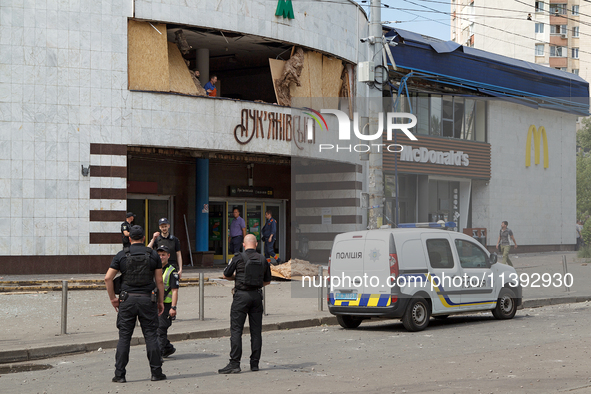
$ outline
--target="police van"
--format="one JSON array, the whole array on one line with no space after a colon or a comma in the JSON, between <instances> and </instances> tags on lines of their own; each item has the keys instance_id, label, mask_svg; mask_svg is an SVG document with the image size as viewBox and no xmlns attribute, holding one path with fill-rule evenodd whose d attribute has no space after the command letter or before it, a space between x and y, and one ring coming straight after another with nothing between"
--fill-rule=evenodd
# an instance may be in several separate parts
<instances>
[{"instance_id":1,"label":"police van","mask_svg":"<svg viewBox=\"0 0 591 394\"><path fill-rule=\"evenodd\" d=\"M479 242L462 233L429 228L395 228L350 232L337 235L334 241L329 262L330 289L327 298L330 313L337 316L339 324L345 328L357 328L364 319L379 318L390 318L401 319L406 330L419 331L427 328L431 316L442 320L452 314L490 310L496 319L512 319L522 301L522 290L514 268L497 262L497 253L490 254Z\"/></svg>"}]
</instances>

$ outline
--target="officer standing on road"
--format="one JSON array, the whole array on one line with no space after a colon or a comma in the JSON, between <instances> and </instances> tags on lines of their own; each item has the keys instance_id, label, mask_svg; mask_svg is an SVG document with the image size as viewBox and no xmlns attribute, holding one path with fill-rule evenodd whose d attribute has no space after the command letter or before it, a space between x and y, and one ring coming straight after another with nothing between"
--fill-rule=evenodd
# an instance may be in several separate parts
<instances>
[{"instance_id":1,"label":"officer standing on road","mask_svg":"<svg viewBox=\"0 0 591 394\"><path fill-rule=\"evenodd\" d=\"M158 223L160 232L155 232L152 239L147 246L157 250L159 246L164 245L168 247L170 254L170 258L169 262L178 270L179 279L182 275L183 266L181 248L179 239L170 233L170 224L167 218L161 218Z\"/></svg>"},{"instance_id":2,"label":"officer standing on road","mask_svg":"<svg viewBox=\"0 0 591 394\"><path fill-rule=\"evenodd\" d=\"M123 247L130 247L129 234L133 222L135 218L135 215L131 212L127 212L126 220L121 224L121 228L122 238Z\"/></svg>"},{"instance_id":3,"label":"officer standing on road","mask_svg":"<svg viewBox=\"0 0 591 394\"><path fill-rule=\"evenodd\" d=\"M167 245L160 245L157 250L158 254L162 261L163 270L164 296L164 311L159 317L158 340L162 357L166 358L175 353L176 349L170 342L167 337L168 328L172 325L172 320L176 319L178 299L178 290L180 286L178 273L173 265L169 264L170 253Z\"/></svg>"},{"instance_id":4,"label":"officer standing on road","mask_svg":"<svg viewBox=\"0 0 591 394\"><path fill-rule=\"evenodd\" d=\"M243 244L244 238L246 235L246 227L244 219L240 216L240 212L238 208L233 208L233 214L234 218L231 223L230 228L229 251L230 254L239 253L241 250L241 245Z\"/></svg>"},{"instance_id":5,"label":"officer standing on road","mask_svg":"<svg viewBox=\"0 0 591 394\"><path fill-rule=\"evenodd\" d=\"M136 322L138 318L139 320L146 344L146 349L151 371L151 381L165 380L167 376L162 373L162 361L157 339L158 317L164 311L163 296L164 290L162 278L162 263L157 253L151 249L144 246L144 231L142 227L137 225L130 228L130 238L131 246L121 251L115 256L105 277L105 283L110 301L117 312L117 326L119 330L119 338L116 353L115 375L111 381L118 383L126 383L126 366L129 360L130 344ZM121 292L118 299L115 294L113 280L120 270L122 275ZM152 295L155 286L158 290L157 301Z\"/></svg>"},{"instance_id":6,"label":"officer standing on road","mask_svg":"<svg viewBox=\"0 0 591 394\"><path fill-rule=\"evenodd\" d=\"M277 224L276 220L272 217L272 213L270 209L265 212L266 222L262 229L262 241L265 242L264 253L267 262L272 263L271 256L275 260L274 265L280 264L281 263L278 255L274 251L274 245L276 238Z\"/></svg>"},{"instance_id":7,"label":"officer standing on road","mask_svg":"<svg viewBox=\"0 0 591 394\"><path fill-rule=\"evenodd\" d=\"M250 367L251 371L258 371L262 345L262 320L263 312L262 287L271 283L271 275L270 266L266 261L263 256L256 252L257 243L255 235L249 234L244 238L244 253L236 253L224 271L224 278L228 280L235 280L235 286L233 290L233 300L231 308L231 342L230 361L228 365L217 372L221 374L239 373L241 371L240 364L242 353L242 334L245 321L248 314L251 339L251 346Z\"/></svg>"}]
</instances>

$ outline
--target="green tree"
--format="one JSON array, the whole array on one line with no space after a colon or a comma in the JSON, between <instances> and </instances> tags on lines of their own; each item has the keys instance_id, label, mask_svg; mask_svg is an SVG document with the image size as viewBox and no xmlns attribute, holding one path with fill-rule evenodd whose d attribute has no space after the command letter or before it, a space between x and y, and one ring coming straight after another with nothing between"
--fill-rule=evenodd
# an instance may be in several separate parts
<instances>
[{"instance_id":1,"label":"green tree","mask_svg":"<svg viewBox=\"0 0 591 394\"><path fill-rule=\"evenodd\" d=\"M580 149L577 154L576 163L576 176L577 184L576 188L577 202L577 218L590 223L591 209L591 117L582 120L583 126L577 133L577 145Z\"/></svg>"},{"instance_id":2,"label":"green tree","mask_svg":"<svg viewBox=\"0 0 591 394\"><path fill-rule=\"evenodd\" d=\"M581 148L585 153L591 152L591 116L582 120L583 127L577 132L577 146Z\"/></svg>"},{"instance_id":3,"label":"green tree","mask_svg":"<svg viewBox=\"0 0 591 394\"><path fill-rule=\"evenodd\" d=\"M582 152L578 152L576 160L576 172L577 170L576 178L577 182L576 187L577 211L577 218L586 222L591 214L591 155L586 155Z\"/></svg>"}]
</instances>

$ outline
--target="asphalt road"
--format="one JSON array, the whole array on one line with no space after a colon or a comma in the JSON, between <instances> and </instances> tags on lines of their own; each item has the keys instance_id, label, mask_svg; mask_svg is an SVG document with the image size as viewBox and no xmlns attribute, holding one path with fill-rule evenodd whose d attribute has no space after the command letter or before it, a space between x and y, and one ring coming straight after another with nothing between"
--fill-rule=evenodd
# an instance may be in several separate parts
<instances>
[{"instance_id":1,"label":"asphalt road","mask_svg":"<svg viewBox=\"0 0 591 394\"><path fill-rule=\"evenodd\" d=\"M444 321L432 320L428 330L416 333L407 332L399 321L384 321L365 323L355 330L346 330L335 326L263 333L263 354L260 372L249 372L249 336L243 337L244 346L243 373L234 375L218 375L216 371L228 362L229 338L176 342L177 353L165 362L163 369L170 379L160 382L151 382L144 346L133 347L127 374L128 384L111 383L115 349L38 361L35 366L48 365L49 369L7 374L0 364L0 393L146 393L150 392L189 393L201 392L216 393L299 393L516 393L591 392L591 332L591 303L580 303L521 310L512 321L497 321L488 313L451 317Z\"/></svg>"}]
</instances>

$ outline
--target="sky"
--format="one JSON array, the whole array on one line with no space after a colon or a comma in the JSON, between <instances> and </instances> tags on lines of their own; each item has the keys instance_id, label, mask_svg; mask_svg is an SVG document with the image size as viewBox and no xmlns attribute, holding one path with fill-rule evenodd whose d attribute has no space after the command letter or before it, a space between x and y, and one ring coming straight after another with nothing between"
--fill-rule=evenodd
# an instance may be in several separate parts
<instances>
[{"instance_id":1,"label":"sky","mask_svg":"<svg viewBox=\"0 0 591 394\"><path fill-rule=\"evenodd\" d=\"M399 28L445 40L450 40L450 0L382 0L381 21L399 21L402 23L393 23L388 25L395 28ZM370 0L363 2L360 0L354 0L362 6L369 16L369 6Z\"/></svg>"}]
</instances>

